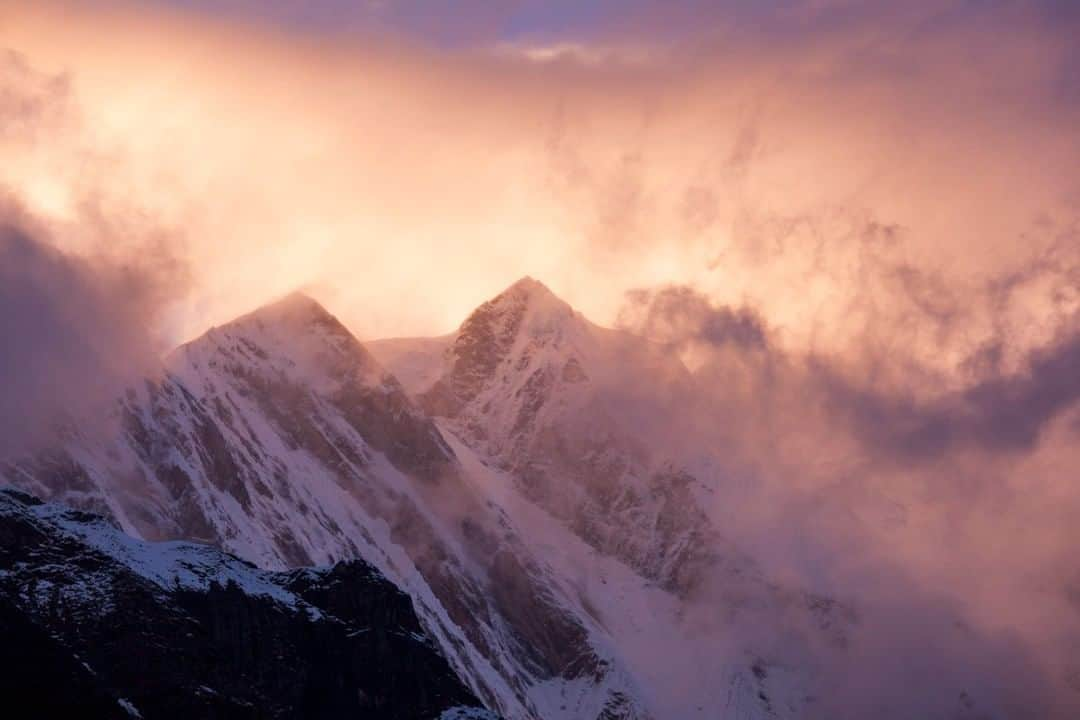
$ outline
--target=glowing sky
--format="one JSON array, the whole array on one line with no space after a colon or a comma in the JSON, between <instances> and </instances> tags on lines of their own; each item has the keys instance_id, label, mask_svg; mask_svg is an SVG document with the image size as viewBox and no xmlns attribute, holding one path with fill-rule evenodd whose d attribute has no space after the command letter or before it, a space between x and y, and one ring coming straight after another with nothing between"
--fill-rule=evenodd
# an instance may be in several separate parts
<instances>
[{"instance_id":1,"label":"glowing sky","mask_svg":"<svg viewBox=\"0 0 1080 720\"><path fill-rule=\"evenodd\" d=\"M21 341L0 347L0 371L29 381L0 399L0 439L22 427L45 393L61 404L128 357L158 352L296 288L306 288L363 338L446 333L474 308L523 275L535 276L589 318L668 341L699 369L700 440L777 486L857 498L870 486L890 489L925 512L926 524L868 546L860 558L900 557L931 592L948 587L972 604L972 621L1029 643L1055 689L1080 683L1075 551L1080 373L1080 4L1069 0L771 0L764 2L532 2L104 0L0 2L0 328ZM864 586L893 590L868 571ZM780 523L772 516L758 528L770 536ZM93 358L65 370L66 357Z\"/></svg>"},{"instance_id":2,"label":"glowing sky","mask_svg":"<svg viewBox=\"0 0 1080 720\"><path fill-rule=\"evenodd\" d=\"M447 332L476 304L525 273L544 279L554 290L598 322L612 323L626 290L666 283L692 284L722 302L750 303L799 342L842 343L865 328L872 292L875 319L911 311L883 266L932 273L957 294L1041 257L1077 228L1076 16L1065 3L954 3L946 13L928 3L560 4L550 11L538 3L45 3L4 4L0 39L8 51L2 182L34 210L84 227L83 213L125 219L132 245L169 236L168 249L186 267L185 284L167 311L167 335L182 339L297 286L310 287L363 336ZM1030 288L1025 307L1010 308L1019 331L1043 336L1048 288ZM985 339L994 322L972 309L966 344ZM464 28L452 43L432 29Z\"/></svg>"}]
</instances>

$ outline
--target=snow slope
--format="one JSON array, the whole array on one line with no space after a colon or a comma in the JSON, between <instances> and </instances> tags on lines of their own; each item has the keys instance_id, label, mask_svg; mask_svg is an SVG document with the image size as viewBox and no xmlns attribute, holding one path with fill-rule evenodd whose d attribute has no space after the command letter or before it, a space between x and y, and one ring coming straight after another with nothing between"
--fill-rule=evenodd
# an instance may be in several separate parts
<instances>
[{"instance_id":1,"label":"snow slope","mask_svg":"<svg viewBox=\"0 0 1080 720\"><path fill-rule=\"evenodd\" d=\"M360 343L324 308L302 294L291 296L211 331L169 354L157 376L137 380L116 402L111 417L69 428L48 452L0 464L0 476L36 495L104 514L136 538L161 541L194 540L223 548L264 569L278 570L362 558L410 596L422 626L467 685L489 708L512 720L731 718L738 720L814 717L822 666L844 667L848 642L860 634L860 614L843 603L772 578L728 535L709 504L720 479L708 460L689 454L677 439L690 431L677 400L693 393L694 378L668 349L627 333L598 327L528 277L475 310L456 332L441 338ZM205 578L230 579L256 596L277 597L254 568L189 543L146 546L113 532L79 538L165 586L205 587Z\"/></svg>"},{"instance_id":2,"label":"snow slope","mask_svg":"<svg viewBox=\"0 0 1080 720\"><path fill-rule=\"evenodd\" d=\"M423 622L459 673L491 708L510 718L648 717L648 710L637 701L634 682L595 634L600 632L552 580L549 571L496 508L468 484L461 462L433 422L338 321L307 297L295 295L210 332L170 354L160 375L132 386L118 402L112 420L121 430L111 443L73 427L57 449L3 466L6 479L43 497L109 514L126 532L152 540L187 538L213 543L268 569L364 558L410 594Z\"/></svg>"},{"instance_id":3,"label":"snow slope","mask_svg":"<svg viewBox=\"0 0 1080 720\"><path fill-rule=\"evenodd\" d=\"M455 334L437 342L396 340L391 346L371 345L395 374L398 362L406 359L410 367L441 365L441 374L436 382L410 388L430 415L446 418L445 429L510 476L524 495L559 519L595 549L618 558L666 588L686 596L715 562L742 562L738 557L716 557L722 544L697 501L702 482L687 470L667 441L683 414L674 399L685 395L693 379L674 353L639 337L594 325L536 281L526 277L474 311Z\"/></svg>"}]
</instances>

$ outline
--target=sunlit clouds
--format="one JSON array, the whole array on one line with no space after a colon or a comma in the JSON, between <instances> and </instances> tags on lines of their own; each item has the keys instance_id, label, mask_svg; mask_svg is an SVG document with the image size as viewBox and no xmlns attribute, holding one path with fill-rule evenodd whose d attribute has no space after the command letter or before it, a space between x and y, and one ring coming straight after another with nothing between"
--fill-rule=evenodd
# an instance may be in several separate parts
<instances>
[{"instance_id":1,"label":"sunlit clouds","mask_svg":"<svg viewBox=\"0 0 1080 720\"><path fill-rule=\"evenodd\" d=\"M178 253L194 267L192 292L177 300L172 332L184 338L296 286L310 287L364 337L441 332L454 327L475 304L526 272L543 279L576 307L603 323L614 321L625 290L665 283L692 284L722 302L755 305L793 342L835 349L908 302L878 266L935 273L954 294L1060 250L1076 232L1076 101L1054 90L1063 47L1033 30L999 38L990 20L964 28L944 20L918 31L902 23L876 28L864 18L792 36L727 32L717 16L715 36L703 31L684 43L619 54L619 47L644 47L644 32L599 39L589 54L570 46L510 50L505 42L433 48L399 34L290 35L280 28L133 6L45 4L5 9L3 43L48 89L20 87L57 126L34 141L5 132L4 182L46 215L72 218L86 198L185 231ZM1027 284L1009 324L1030 343L1051 331L1036 321L1056 291ZM955 361L993 332L993 321L972 308L963 337L946 337L945 356ZM944 343L914 330L904 339L937 359Z\"/></svg>"},{"instance_id":2,"label":"sunlit clouds","mask_svg":"<svg viewBox=\"0 0 1080 720\"><path fill-rule=\"evenodd\" d=\"M961 616L994 653L1025 668L1015 698L1062 696L1080 686L1080 568L1074 560L1080 387L1080 15L1069 2L975 2L629 3L626 11L567 33L549 27L505 33L506 3L441 10L446 32L435 32L415 3L374 3L340 22L298 23L281 2L265 15L175 9L167 3L61 2L4 3L0 16L0 258L22 258L0 270L10 307L46 307L37 326L17 312L0 317L34 352L0 352L0 363L35 380L26 387L61 405L89 371L110 377L129 372L107 349L137 362L297 288L318 298L362 339L443 334L520 276L533 275L592 321L647 336L684 360L695 380L688 397L672 396L686 416L646 429L674 455L708 459L720 478L744 483L724 510L725 530L751 548L776 577L855 596L910 625L866 649L875 670L890 666L888 643L935 642L941 607ZM934 648L995 688L1000 668L984 668L969 644ZM36 406L37 394L9 394L14 411ZM73 360L42 367L32 359L39 350ZM1045 708L1075 709L1079 695Z\"/></svg>"}]
</instances>

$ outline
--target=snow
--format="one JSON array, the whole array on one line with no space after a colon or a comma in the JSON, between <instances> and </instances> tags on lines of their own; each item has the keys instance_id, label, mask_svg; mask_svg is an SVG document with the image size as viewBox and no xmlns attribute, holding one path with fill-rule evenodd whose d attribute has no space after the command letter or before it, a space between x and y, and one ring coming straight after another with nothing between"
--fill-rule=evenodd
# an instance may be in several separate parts
<instances>
[{"instance_id":1,"label":"snow","mask_svg":"<svg viewBox=\"0 0 1080 720\"><path fill-rule=\"evenodd\" d=\"M128 700L124 698L119 698L117 701L121 708L127 712L130 717L137 718L142 718L142 716L138 709Z\"/></svg>"},{"instance_id":2,"label":"snow","mask_svg":"<svg viewBox=\"0 0 1080 720\"><path fill-rule=\"evenodd\" d=\"M237 558L212 547L188 542L168 542L150 543L129 536L103 519L76 513L61 505L53 503L25 506L0 493L0 512L25 514L63 534L76 539L120 563L168 593L179 589L205 592L214 584L223 586L234 584L247 594L267 597L293 610L303 610L311 618L321 617L321 612L274 582L273 575ZM63 588L69 597L82 594L85 606L97 601L99 609L108 609L107 597L89 583L80 583L74 578ZM50 581L41 580L34 584L39 600L47 599L54 586Z\"/></svg>"},{"instance_id":3,"label":"snow","mask_svg":"<svg viewBox=\"0 0 1080 720\"><path fill-rule=\"evenodd\" d=\"M457 707L448 709L440 715L439 720L499 720L497 715L487 710L471 707Z\"/></svg>"},{"instance_id":4,"label":"snow","mask_svg":"<svg viewBox=\"0 0 1080 720\"><path fill-rule=\"evenodd\" d=\"M678 379L686 369L654 348L588 322L537 282L526 279L499 297L495 321L501 330L519 310L520 326L509 340L506 357L460 421L440 420L439 429L462 467L462 496L451 499L401 472L346 421L330 399L347 381L384 394L399 388L375 359L393 357L402 363L407 387L416 391L446 369L446 351L458 334L426 341L399 340L373 344L371 354L314 302L298 294L213 330L169 355L157 395L139 386L126 406L156 441L148 452L129 434L107 449L87 441L70 445L73 462L86 470L90 488L66 492L59 501L103 504L126 531L150 540L177 536L180 499L204 517L211 540L259 567L193 542L147 543L125 536L104 521L85 525L50 505L32 511L136 570L165 591L180 587L205 590L211 582L230 583L298 609L305 605L258 568L283 569L294 563L279 540L285 534L310 562L319 565L361 556L409 595L426 630L469 686L508 720L592 718L614 697L623 696L640 716L692 718L715 716L721 707L741 718L767 717L755 698L760 684L744 663L729 666L709 643L724 642L722 634L699 637L683 623L681 602L614 557L600 553L520 492L515 475L497 469L520 461L510 429L525 408L534 374L544 372L554 379L535 418L536 425L569 422L601 434L617 434L654 410L647 387L631 407L609 404L606 393L646 373ZM597 678L539 680L530 673L513 629L490 601L485 567L461 541L461 513L491 532L499 546L540 567L544 586L560 609L586 628L592 650L607 665ZM409 551L396 541L401 507L413 508L433 549L447 556L440 569L477 592L463 601L476 604L477 627L485 652L455 623ZM260 383L286 385L313 435L307 445L292 442L284 426L295 419L274 417L254 389ZM210 449L199 431L203 416L216 421L238 476L220 477L206 471ZM623 495L648 498L644 467L621 476ZM180 496L155 471L167 463L185 478ZM653 538L629 516L630 539L648 548ZM560 488L570 505L585 495L569 482ZM769 682L798 686L770 668ZM445 720L488 717L463 710ZM225 481L236 482L247 494L243 502ZM222 421L216 403L227 409L231 422ZM484 428L485 438L474 435L470 423ZM323 444L324 455L313 454L310 444ZM571 359L581 372L563 373Z\"/></svg>"},{"instance_id":5,"label":"snow","mask_svg":"<svg viewBox=\"0 0 1080 720\"><path fill-rule=\"evenodd\" d=\"M727 711L720 717L748 720L800 717L805 702L805 678L783 667L769 665L765 682L758 681L749 670L753 660L714 629L684 622L686 608L679 599L655 585L615 558L600 553L569 531L562 523L519 493L512 476L489 466L449 433L452 447L467 470L467 476L511 518L517 531L550 569L551 581L562 585L567 598L577 598L576 612L591 620L592 643L625 666L628 677L622 678L622 688L631 687L637 697L657 718L715 718L719 707ZM529 691L542 717L593 717L598 709L592 705L602 695L594 685L564 683L541 683ZM762 704L759 691L773 699L768 709ZM743 658L746 662L731 662L732 658Z\"/></svg>"}]
</instances>

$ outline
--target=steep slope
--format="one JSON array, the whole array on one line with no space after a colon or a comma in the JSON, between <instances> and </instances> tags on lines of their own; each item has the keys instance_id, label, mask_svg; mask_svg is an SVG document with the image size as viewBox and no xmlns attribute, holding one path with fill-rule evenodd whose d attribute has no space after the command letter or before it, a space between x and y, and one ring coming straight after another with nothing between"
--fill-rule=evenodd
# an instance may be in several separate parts
<instances>
[{"instance_id":1,"label":"steep slope","mask_svg":"<svg viewBox=\"0 0 1080 720\"><path fill-rule=\"evenodd\" d=\"M740 605L726 607L712 600L695 606L657 585L618 559L591 547L562 523L522 494L509 474L489 466L484 459L470 451L452 435L451 443L469 469L468 477L513 519L520 532L552 568L552 578L584 607L592 620L603 627L613 650L638 682L641 701L659 718L793 719L804 717L810 691L806 676L769 655L765 650L739 647L743 627L776 624L787 614L801 614L812 598L798 594L763 592L756 582L728 581L728 592L745 594Z\"/></svg>"},{"instance_id":2,"label":"steep slope","mask_svg":"<svg viewBox=\"0 0 1080 720\"><path fill-rule=\"evenodd\" d=\"M706 569L717 562L742 563L738 556L718 557L715 551L723 547L699 506L696 496L704 490L699 480L679 465L661 437L668 439L682 414L673 399L685 396L692 379L677 357L640 337L594 325L536 281L526 277L474 311L454 335L435 341L371 343L371 348L395 373L400 362L412 368L442 366L437 380L410 387L426 411L447 420L447 429L514 478L523 494L561 520L590 545L627 563L646 577L680 594L690 594ZM430 369L409 376L430 379Z\"/></svg>"},{"instance_id":3,"label":"steep slope","mask_svg":"<svg viewBox=\"0 0 1080 720\"><path fill-rule=\"evenodd\" d=\"M389 364L406 357L412 367L442 367L436 382L410 387L422 407L435 417L463 463L476 462L467 475L486 484L482 494L495 499L544 558L612 638L614 651L645 690L646 703L661 717L708 717L721 708L732 717L799 717L806 709L812 682L803 669L786 667L781 655L740 643L741 626L788 628L797 628L825 647L842 646L856 616L840 602L773 581L712 522L706 511L715 477L700 478L688 469L687 456L677 442L684 413L677 400L693 395L693 378L673 353L638 336L594 325L534 279L525 278L474 311L455 334L435 342L395 340L390 347L371 342L372 352ZM432 377L430 370L412 377Z\"/></svg>"},{"instance_id":4,"label":"steep slope","mask_svg":"<svg viewBox=\"0 0 1080 720\"><path fill-rule=\"evenodd\" d=\"M444 338L373 343L371 353L327 312L305 296L292 296L212 331L172 353L158 376L139 381L117 402L112 418L67 428L54 450L0 465L0 476L35 493L107 515L126 531L146 539L198 538L275 570L361 557L410 596L420 623L471 691L506 718L629 720L649 718L794 718L822 716L820 696L835 691L859 656L847 650L874 634L853 607L768 576L726 536L712 493L723 480L680 445L684 419L677 399L693 394L694 380L664 347L589 323L540 284L527 278L476 310L456 333ZM39 661L69 679L85 702L112 707L113 697L73 667L64 649L44 642ZM982 710L960 686L935 717L970 717L947 708L951 700ZM15 639L36 637L21 615L12 626ZM376 359L401 365L408 389Z\"/></svg>"},{"instance_id":5,"label":"steep slope","mask_svg":"<svg viewBox=\"0 0 1080 720\"><path fill-rule=\"evenodd\" d=\"M434 424L340 323L310 299L296 295L218 328L172 353L160 375L131 388L116 406L116 438L103 442L104 432L72 427L58 449L2 466L7 480L47 498L108 514L125 530L146 539L192 538L217 545L268 568L283 568L360 557L371 563L412 597L422 622L463 678L488 705L509 717L646 717L634 682L603 642L604 632L558 584L505 517L465 480L461 464Z\"/></svg>"},{"instance_id":6,"label":"steep slope","mask_svg":"<svg viewBox=\"0 0 1080 720\"><path fill-rule=\"evenodd\" d=\"M320 570L268 573L210 547L186 543L149 544L126 536L101 517L46 504L17 492L0 489L0 626L11 641L0 646L4 668L27 668L27 651L37 654L23 683L9 683L11 673L5 670L5 711L40 717L49 710L89 718L139 717L152 718L332 718L355 716L378 718L438 718L469 712L471 717L489 717L424 634L408 597L361 560Z\"/></svg>"},{"instance_id":7,"label":"steep slope","mask_svg":"<svg viewBox=\"0 0 1080 720\"><path fill-rule=\"evenodd\" d=\"M696 437L679 402L694 396L694 379L670 350L636 336L593 325L539 283L526 277L474 311L449 338L370 344L393 371L396 362L407 361L417 382L408 389L439 425L472 481L515 522L519 532L553 570L552 574L606 632L615 654L640 687L640 698L658 717L791 718L838 716L836 705L820 701L858 664L858 649L883 629L862 626L867 614L836 598L809 591L792 577L772 578L728 534L715 507L728 479L709 469L725 465L681 437ZM970 717L968 688L957 684L954 697L942 699L934 717Z\"/></svg>"}]
</instances>

